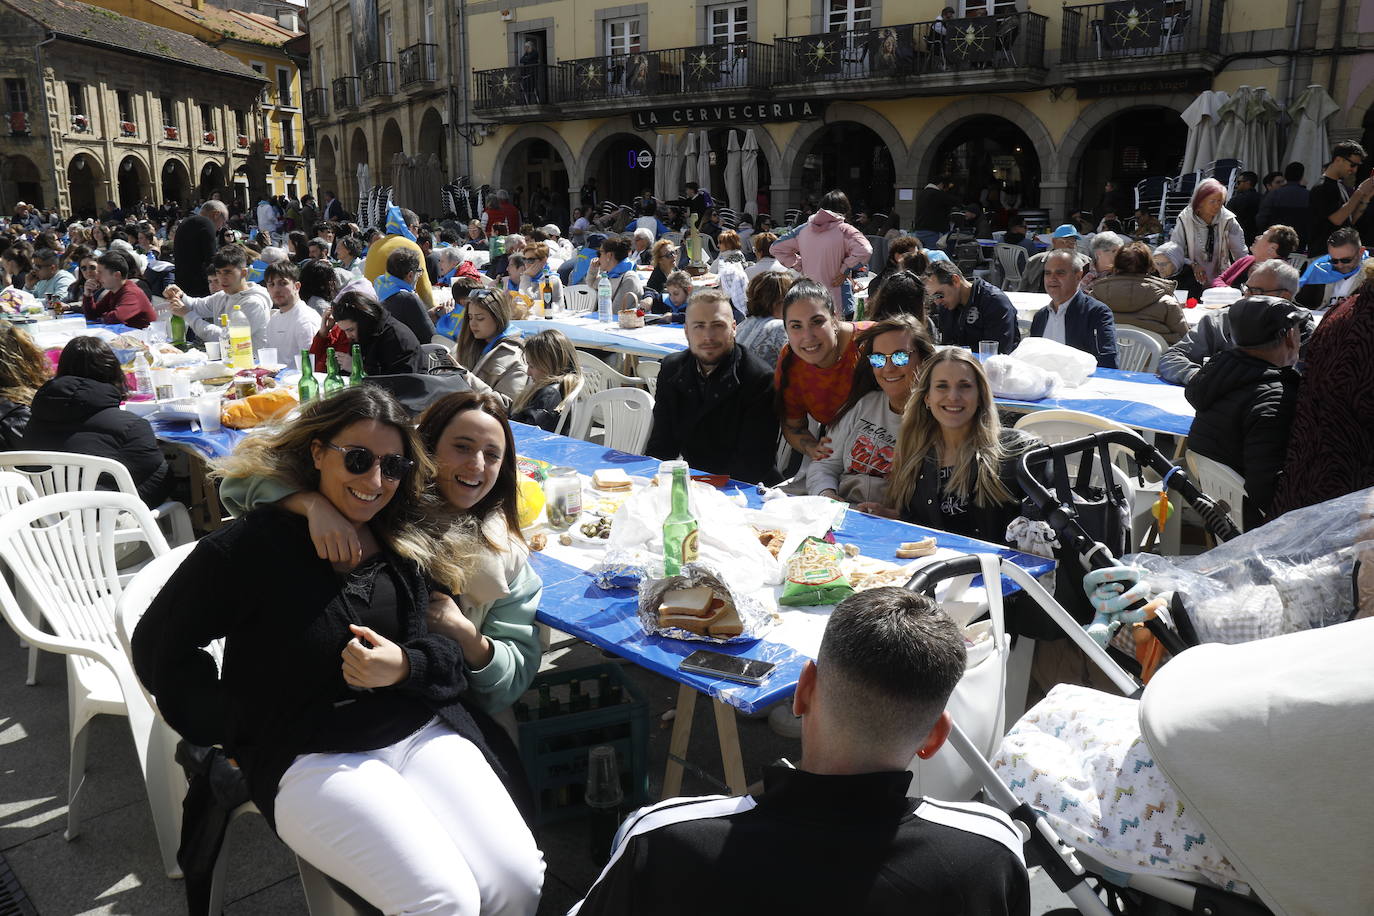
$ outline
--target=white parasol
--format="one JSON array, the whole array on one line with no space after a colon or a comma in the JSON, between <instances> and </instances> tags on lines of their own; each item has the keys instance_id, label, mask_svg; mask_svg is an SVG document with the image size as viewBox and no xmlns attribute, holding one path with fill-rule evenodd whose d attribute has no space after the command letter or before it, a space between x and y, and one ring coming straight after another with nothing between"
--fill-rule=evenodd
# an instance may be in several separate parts
<instances>
[{"instance_id":1,"label":"white parasol","mask_svg":"<svg viewBox=\"0 0 1374 916\"><path fill-rule=\"evenodd\" d=\"M728 134L727 147L727 159L724 174L725 192L730 207L737 215L743 212L742 207L742 191L741 187L742 175L742 154L738 136L736 130L730 130Z\"/></svg>"},{"instance_id":2,"label":"white parasol","mask_svg":"<svg viewBox=\"0 0 1374 916\"><path fill-rule=\"evenodd\" d=\"M758 213L758 159L759 149L753 128L746 131L742 151L741 163L742 167L742 189L745 211L757 219Z\"/></svg>"},{"instance_id":3,"label":"white parasol","mask_svg":"<svg viewBox=\"0 0 1374 916\"><path fill-rule=\"evenodd\" d=\"M365 161L358 163L356 171L357 189L359 202L355 212L360 222L366 221L368 210L367 204L368 194L373 186L369 164Z\"/></svg>"},{"instance_id":4,"label":"white parasol","mask_svg":"<svg viewBox=\"0 0 1374 916\"><path fill-rule=\"evenodd\" d=\"M684 168L683 183L695 182L697 178L697 142L696 135L689 131L686 135L686 142L683 150L684 162Z\"/></svg>"},{"instance_id":5,"label":"white parasol","mask_svg":"<svg viewBox=\"0 0 1374 916\"><path fill-rule=\"evenodd\" d=\"M681 163L681 155L677 147L677 139L675 135L670 134L663 136L663 151L656 167L660 168L662 176L662 193L658 195L660 200L676 199L680 191L678 174Z\"/></svg>"},{"instance_id":6,"label":"white parasol","mask_svg":"<svg viewBox=\"0 0 1374 916\"><path fill-rule=\"evenodd\" d=\"M1305 178L1309 187L1314 186L1330 157L1331 148L1326 122L1341 109L1321 85L1309 85L1288 110L1292 121L1291 132L1283 163L1300 162L1305 166Z\"/></svg>"},{"instance_id":7,"label":"white parasol","mask_svg":"<svg viewBox=\"0 0 1374 916\"><path fill-rule=\"evenodd\" d=\"M654 175L653 194L656 199L664 199L665 195L664 180L664 157L665 136L657 133L655 137L654 160Z\"/></svg>"},{"instance_id":8,"label":"white parasol","mask_svg":"<svg viewBox=\"0 0 1374 916\"><path fill-rule=\"evenodd\" d=\"M703 129L700 133L698 149L697 180L700 188L709 190L712 179L710 160L711 149L707 132Z\"/></svg>"},{"instance_id":9,"label":"white parasol","mask_svg":"<svg viewBox=\"0 0 1374 916\"><path fill-rule=\"evenodd\" d=\"M1229 99L1227 92L1207 90L1201 93L1181 116L1189 128L1189 132L1184 159L1180 168L1180 174L1197 171L1216 159L1219 111Z\"/></svg>"}]
</instances>

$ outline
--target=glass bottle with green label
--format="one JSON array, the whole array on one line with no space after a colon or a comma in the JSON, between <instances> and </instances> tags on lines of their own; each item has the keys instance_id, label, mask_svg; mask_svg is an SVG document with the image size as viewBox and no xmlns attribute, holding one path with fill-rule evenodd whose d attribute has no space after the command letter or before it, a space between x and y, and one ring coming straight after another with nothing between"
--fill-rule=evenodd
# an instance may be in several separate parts
<instances>
[{"instance_id":1,"label":"glass bottle with green label","mask_svg":"<svg viewBox=\"0 0 1374 916\"><path fill-rule=\"evenodd\" d=\"M308 349L301 349L300 360L301 373L298 385L298 399L301 404L305 404L319 397L319 386L313 371L313 362Z\"/></svg>"},{"instance_id":2,"label":"glass bottle with green label","mask_svg":"<svg viewBox=\"0 0 1374 916\"><path fill-rule=\"evenodd\" d=\"M698 558L698 523L689 508L687 467L685 462L677 462L672 470L671 508L663 524L664 558L665 575L679 575L683 565L693 562Z\"/></svg>"},{"instance_id":3,"label":"glass bottle with green label","mask_svg":"<svg viewBox=\"0 0 1374 916\"><path fill-rule=\"evenodd\" d=\"M341 390L346 386L340 371L336 351L332 347L327 350L327 364L326 377L323 384L323 395L327 397Z\"/></svg>"},{"instance_id":4,"label":"glass bottle with green label","mask_svg":"<svg viewBox=\"0 0 1374 916\"><path fill-rule=\"evenodd\" d=\"M351 365L350 385L354 386L358 385L367 377L363 367L363 360L360 345L354 342L351 349Z\"/></svg>"}]
</instances>

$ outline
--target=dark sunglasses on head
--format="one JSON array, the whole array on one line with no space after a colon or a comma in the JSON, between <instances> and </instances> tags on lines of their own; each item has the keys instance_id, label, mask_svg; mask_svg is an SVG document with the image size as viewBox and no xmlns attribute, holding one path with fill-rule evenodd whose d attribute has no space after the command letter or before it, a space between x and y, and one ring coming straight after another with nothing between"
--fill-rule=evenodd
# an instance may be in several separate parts
<instances>
[{"instance_id":1,"label":"dark sunglasses on head","mask_svg":"<svg viewBox=\"0 0 1374 916\"><path fill-rule=\"evenodd\" d=\"M888 362L897 367L904 367L909 364L911 357L910 351L900 350L890 354L873 353L867 356L870 365L875 369L882 369Z\"/></svg>"},{"instance_id":2,"label":"dark sunglasses on head","mask_svg":"<svg viewBox=\"0 0 1374 916\"><path fill-rule=\"evenodd\" d=\"M328 448L341 452L345 469L352 474L359 475L368 473L380 460L380 468L382 475L392 480L402 480L414 469L415 461L399 454L376 455L370 449L359 446L342 447L331 443L325 443Z\"/></svg>"}]
</instances>

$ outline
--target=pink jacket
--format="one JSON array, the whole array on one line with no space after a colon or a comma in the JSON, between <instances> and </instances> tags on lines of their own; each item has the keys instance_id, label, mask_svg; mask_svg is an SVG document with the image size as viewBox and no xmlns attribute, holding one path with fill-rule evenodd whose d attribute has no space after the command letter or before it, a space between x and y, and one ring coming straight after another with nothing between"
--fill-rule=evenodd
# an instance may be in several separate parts
<instances>
[{"instance_id":1,"label":"pink jacket","mask_svg":"<svg viewBox=\"0 0 1374 916\"><path fill-rule=\"evenodd\" d=\"M838 308L841 300L840 288L831 283L843 271L868 262L872 253L871 244L859 229L845 222L842 216L823 209L812 215L805 225L787 234L771 245L770 253L781 265L795 269L816 282L829 288Z\"/></svg>"}]
</instances>

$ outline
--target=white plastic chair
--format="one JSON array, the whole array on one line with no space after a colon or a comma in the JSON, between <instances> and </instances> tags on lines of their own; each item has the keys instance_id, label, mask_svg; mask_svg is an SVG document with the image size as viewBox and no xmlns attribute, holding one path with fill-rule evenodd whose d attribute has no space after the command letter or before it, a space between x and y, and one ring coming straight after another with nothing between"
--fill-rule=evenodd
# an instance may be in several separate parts
<instances>
[{"instance_id":1,"label":"white plastic chair","mask_svg":"<svg viewBox=\"0 0 1374 916\"><path fill-rule=\"evenodd\" d=\"M1167 346L1163 338L1154 332L1126 325L1118 324L1116 328L1117 350L1117 363L1119 369L1152 373L1156 371L1161 357Z\"/></svg>"},{"instance_id":2,"label":"white plastic chair","mask_svg":"<svg viewBox=\"0 0 1374 916\"><path fill-rule=\"evenodd\" d=\"M131 651L131 637L144 613L172 575L194 548L195 544L185 544L154 559L141 569L127 585L117 604L116 613L119 640L127 653ZM312 916L347 916L368 911L356 907L341 896L327 877L304 861L297 858L301 879ZM209 914L221 913L229 845L226 836L213 870L209 895ZM152 729L160 741L174 749L180 737L162 718L153 698L144 690L143 695L154 717ZM178 767L171 776L172 787L184 795L186 787L182 770ZM239 806L231 815L231 822L244 814L258 813L257 806L250 802ZM223 640L216 640L207 647L218 663L222 662ZM179 815L182 803L178 800L176 809Z\"/></svg>"},{"instance_id":3,"label":"white plastic chair","mask_svg":"<svg viewBox=\"0 0 1374 916\"><path fill-rule=\"evenodd\" d=\"M1019 419L1014 428L1034 434L1047 444L1056 444L1107 430L1134 431L1125 425L1084 412L1060 409L1049 409L1029 413ZM1151 511L1158 498L1160 483L1147 480L1142 488L1137 478L1130 475L1128 452L1123 446L1109 446L1109 452L1115 465L1125 472L1132 489L1132 549L1139 549L1146 539L1155 522ZM1180 512L1173 512L1160 539L1161 554L1178 554L1180 547Z\"/></svg>"},{"instance_id":4,"label":"white plastic chair","mask_svg":"<svg viewBox=\"0 0 1374 916\"><path fill-rule=\"evenodd\" d=\"M601 445L635 454L642 454L652 426L653 397L641 389L621 387L592 393L580 399L574 407L570 436L588 441L593 419L599 415L599 420L604 431Z\"/></svg>"},{"instance_id":5,"label":"white plastic chair","mask_svg":"<svg viewBox=\"0 0 1374 916\"><path fill-rule=\"evenodd\" d=\"M616 387L639 387L641 383L638 378L625 375L619 372L592 354L582 350L577 350L577 358L584 380L586 394L592 394Z\"/></svg>"},{"instance_id":6,"label":"white plastic chair","mask_svg":"<svg viewBox=\"0 0 1374 916\"><path fill-rule=\"evenodd\" d=\"M1245 529L1243 508L1245 496L1245 482L1243 477L1231 467L1221 462L1190 451L1186 457L1188 468L1200 490L1215 500L1224 503L1233 522L1242 533Z\"/></svg>"},{"instance_id":7,"label":"white plastic chair","mask_svg":"<svg viewBox=\"0 0 1374 916\"><path fill-rule=\"evenodd\" d=\"M40 607L53 633L45 633L30 622L9 586L0 582L0 615L30 645L67 656L70 761L67 840L74 839L81 832L79 796L85 777L88 724L98 714L127 716L148 794L164 867L169 877L181 876L175 857L180 840L180 812L184 786L174 757L175 741L166 742L167 733L154 728L155 717L116 634L116 606L124 590L116 556L116 545L129 542L131 529L157 559L170 549L148 508L136 497L125 493L84 491L46 496L21 505L0 516L0 554L20 588ZM131 516L135 530L120 525Z\"/></svg>"},{"instance_id":8,"label":"white plastic chair","mask_svg":"<svg viewBox=\"0 0 1374 916\"><path fill-rule=\"evenodd\" d=\"M579 380L573 390L559 405L560 416L554 430L555 434L563 435L571 422L574 411L579 400L585 394L586 381L585 377Z\"/></svg>"},{"instance_id":9,"label":"white plastic chair","mask_svg":"<svg viewBox=\"0 0 1374 916\"><path fill-rule=\"evenodd\" d=\"M660 361L648 360L640 360L636 368L636 374L646 387L651 396L656 396L656 388L661 365Z\"/></svg>"},{"instance_id":10,"label":"white plastic chair","mask_svg":"<svg viewBox=\"0 0 1374 916\"><path fill-rule=\"evenodd\" d=\"M12 471L0 471L0 515L19 505L38 498L38 494L26 476ZM41 609L20 589L16 587L16 594L19 604L26 609L25 613L31 623L36 627L41 626ZM27 647L29 652L26 680L27 687L37 685L37 666L39 649L20 639L20 649Z\"/></svg>"},{"instance_id":11,"label":"white plastic chair","mask_svg":"<svg viewBox=\"0 0 1374 916\"><path fill-rule=\"evenodd\" d=\"M583 283L564 288L561 301L564 311L570 313L578 313L594 311L596 307L596 292Z\"/></svg>"},{"instance_id":12,"label":"white plastic chair","mask_svg":"<svg viewBox=\"0 0 1374 916\"><path fill-rule=\"evenodd\" d=\"M137 496L137 489L127 468L116 460L76 453L35 451L0 451L0 470L14 471L27 477L40 496L83 490L96 490L101 477L109 474L119 492ZM173 546L194 541L194 537L189 514L184 504L176 501L168 501L151 510L153 518L160 523L166 521L169 529L163 532Z\"/></svg>"},{"instance_id":13,"label":"white plastic chair","mask_svg":"<svg viewBox=\"0 0 1374 916\"><path fill-rule=\"evenodd\" d=\"M1021 285L1023 272L1028 262L1028 256L1026 250L1019 245L1014 245L998 241L995 246L994 253L996 261L1002 273L1001 289L1006 290L1019 290Z\"/></svg>"}]
</instances>

